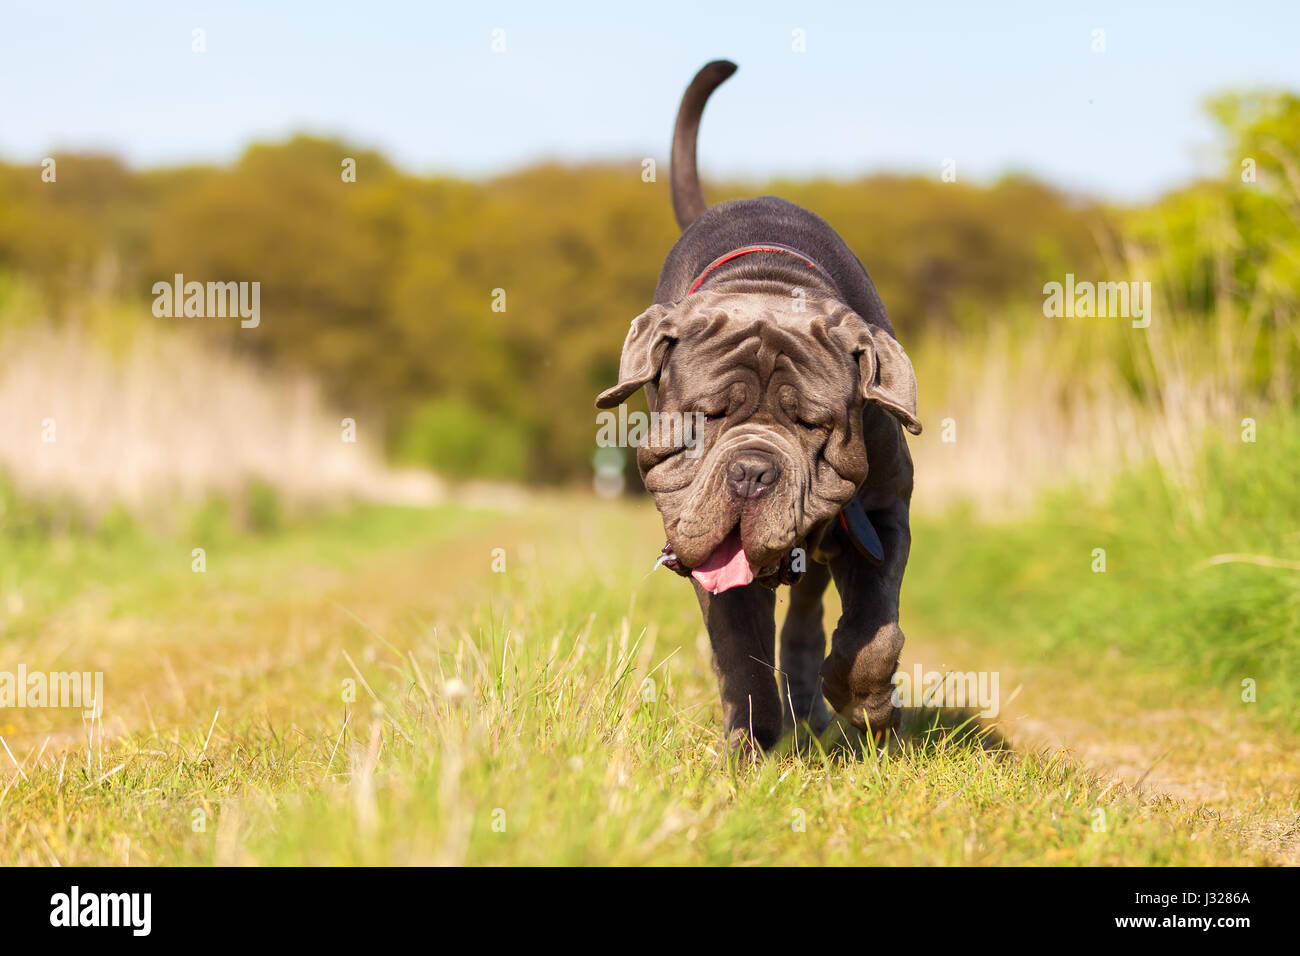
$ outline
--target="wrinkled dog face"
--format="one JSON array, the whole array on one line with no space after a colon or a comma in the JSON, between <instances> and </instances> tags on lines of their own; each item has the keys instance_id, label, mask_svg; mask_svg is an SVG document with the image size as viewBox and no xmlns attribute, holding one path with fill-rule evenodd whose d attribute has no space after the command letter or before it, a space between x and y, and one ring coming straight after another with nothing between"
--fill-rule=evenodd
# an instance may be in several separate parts
<instances>
[{"instance_id":1,"label":"wrinkled dog face","mask_svg":"<svg viewBox=\"0 0 1300 956\"><path fill-rule=\"evenodd\" d=\"M753 573L760 576L806 540L809 531L838 513L868 474L868 456L863 440L863 403L877 401L915 429L915 384L910 364L898 343L837 302L808 300L797 313L789 296L705 292L689 298L675 308L656 305L634 321L624 347L618 384L599 396L598 406L612 407L646 384L652 409L662 413L699 414L703 433L693 435L698 447L644 443L638 450L638 466L663 518L668 542L685 568L699 568L725 548L741 548Z\"/></svg>"}]
</instances>

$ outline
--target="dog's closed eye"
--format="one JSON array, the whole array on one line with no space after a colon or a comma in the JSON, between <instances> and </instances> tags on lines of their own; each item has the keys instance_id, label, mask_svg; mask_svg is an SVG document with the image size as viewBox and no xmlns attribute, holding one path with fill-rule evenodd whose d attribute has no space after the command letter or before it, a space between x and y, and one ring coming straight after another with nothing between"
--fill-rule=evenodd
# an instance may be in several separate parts
<instances>
[{"instance_id":1,"label":"dog's closed eye","mask_svg":"<svg viewBox=\"0 0 1300 956\"><path fill-rule=\"evenodd\" d=\"M784 410L787 416L801 429L810 433L828 432L833 429L829 419L824 411L809 406L805 403L796 403L791 402Z\"/></svg>"}]
</instances>

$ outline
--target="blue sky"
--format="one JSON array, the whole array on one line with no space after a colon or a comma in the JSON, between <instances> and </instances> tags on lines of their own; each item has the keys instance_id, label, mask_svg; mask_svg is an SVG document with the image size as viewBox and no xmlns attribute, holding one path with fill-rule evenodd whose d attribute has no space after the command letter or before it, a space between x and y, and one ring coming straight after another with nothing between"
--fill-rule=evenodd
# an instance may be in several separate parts
<instances>
[{"instance_id":1,"label":"blue sky","mask_svg":"<svg viewBox=\"0 0 1300 956\"><path fill-rule=\"evenodd\" d=\"M666 157L676 101L695 69L712 57L733 58L742 69L711 101L701 137L701 166L706 176L857 175L886 169L938 175L945 159L955 158L960 179L986 180L1008 170L1027 171L1067 189L1118 199L1142 200L1214 168L1212 131L1199 108L1204 95L1223 88L1268 85L1300 90L1300 3L1271 0L1171 3L930 3L612 3L462 3L78 2L0 0L0 158L32 163L56 149L106 149L139 166L233 159L252 140L281 138L293 130L332 133L381 150L406 169L481 176L535 161ZM206 53L191 52L193 29L206 30ZM493 29L505 30L506 53L491 52ZM792 52L793 30L806 30L806 53ZM1105 52L1092 52L1094 28L1105 30Z\"/></svg>"}]
</instances>

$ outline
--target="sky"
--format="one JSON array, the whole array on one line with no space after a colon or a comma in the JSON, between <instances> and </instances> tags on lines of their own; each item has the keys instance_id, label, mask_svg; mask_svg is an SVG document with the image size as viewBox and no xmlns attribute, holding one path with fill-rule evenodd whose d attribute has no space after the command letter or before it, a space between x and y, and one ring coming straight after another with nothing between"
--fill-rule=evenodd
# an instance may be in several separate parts
<instances>
[{"instance_id":1,"label":"sky","mask_svg":"<svg viewBox=\"0 0 1300 956\"><path fill-rule=\"evenodd\" d=\"M712 97L702 126L699 161L705 177L857 176L886 170L938 176L951 159L959 179L985 182L1007 172L1029 173L1069 191L1119 201L1143 201L1217 168L1213 129L1201 110L1204 96L1227 88L1282 87L1300 91L1300 2L1281 0L1167 3L1117 2L761 2L441 2L137 2L0 0L0 158L31 164L58 150L112 152L137 167L234 160L250 142L282 139L294 131L332 135L380 151L409 172L489 176L539 161L666 159L677 101L696 69L711 58L732 58L741 70ZM194 30L203 30L204 52L195 52Z\"/></svg>"}]
</instances>

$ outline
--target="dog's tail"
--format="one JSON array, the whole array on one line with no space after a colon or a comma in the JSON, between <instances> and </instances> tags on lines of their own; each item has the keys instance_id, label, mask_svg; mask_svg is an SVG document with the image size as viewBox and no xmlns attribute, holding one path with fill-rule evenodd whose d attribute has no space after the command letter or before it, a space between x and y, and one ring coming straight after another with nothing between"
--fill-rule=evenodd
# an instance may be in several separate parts
<instances>
[{"instance_id":1,"label":"dog's tail","mask_svg":"<svg viewBox=\"0 0 1300 956\"><path fill-rule=\"evenodd\" d=\"M707 209L697 170L696 145L699 125L705 105L712 92L738 70L736 64L726 60L716 60L708 63L698 72L683 95L677 116L673 139L671 159L671 184L674 213L679 226L684 230Z\"/></svg>"}]
</instances>

